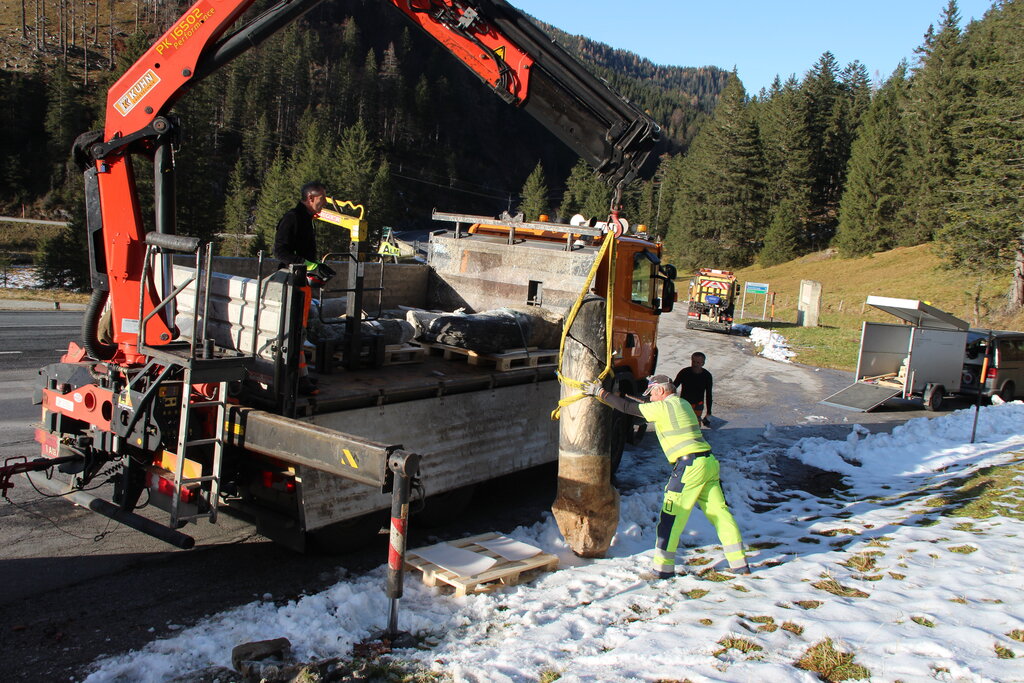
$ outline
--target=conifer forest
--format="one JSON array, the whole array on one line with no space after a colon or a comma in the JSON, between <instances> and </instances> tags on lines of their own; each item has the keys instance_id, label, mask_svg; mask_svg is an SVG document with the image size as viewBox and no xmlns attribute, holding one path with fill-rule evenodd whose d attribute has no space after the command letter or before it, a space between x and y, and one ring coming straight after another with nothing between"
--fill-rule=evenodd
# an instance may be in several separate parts
<instances>
[{"instance_id":1,"label":"conifer forest","mask_svg":"<svg viewBox=\"0 0 1024 683\"><path fill-rule=\"evenodd\" d=\"M653 179L634 183L623 200L623 216L664 240L669 258L683 274L698 267L738 268L755 263L770 265L829 248L845 258L931 242L951 270L1005 275L1008 308L1024 307L1024 40L1024 0L996 0L982 19L963 25L955 0L949 2L924 35L912 58L876 83L859 61L842 65L827 51L801 75L776 79L770 88L749 94L736 74L712 67L663 66L541 23L542 29L660 123L670 144ZM295 204L301 184L321 180L334 198L365 204L371 229L431 230L430 209L490 215L521 211L529 218L606 217L612 195L575 155L526 114L504 104L453 58L380 0L330 0L190 90L171 112L182 122L182 138L176 155L178 231L216 241L222 255L249 255L269 246L279 215ZM0 75L0 214L70 221L70 227L40 244L36 258L50 286L87 288L81 173L68 154L77 135L100 126L107 88L191 4L183 0L21 0L5 12ZM340 237L324 232L325 246Z\"/></svg>"}]
</instances>

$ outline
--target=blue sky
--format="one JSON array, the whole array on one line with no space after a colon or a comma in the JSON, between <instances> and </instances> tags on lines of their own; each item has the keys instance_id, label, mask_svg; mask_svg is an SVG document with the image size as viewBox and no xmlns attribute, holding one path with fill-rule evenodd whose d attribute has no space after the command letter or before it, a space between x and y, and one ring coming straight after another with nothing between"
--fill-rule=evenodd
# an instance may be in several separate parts
<instances>
[{"instance_id":1,"label":"blue sky","mask_svg":"<svg viewBox=\"0 0 1024 683\"><path fill-rule=\"evenodd\" d=\"M565 31L637 53L657 64L684 66L716 66L729 70L735 67L749 95L769 86L777 73L785 80L792 73L800 80L826 50L833 52L841 67L854 60L861 60L875 84L886 79L904 57L913 62L914 48L920 45L929 24L937 24L948 0L781 0L775 3L764 0L614 0L509 0L514 6ZM991 5L991 0L958 0L962 28L973 18L981 18Z\"/></svg>"}]
</instances>

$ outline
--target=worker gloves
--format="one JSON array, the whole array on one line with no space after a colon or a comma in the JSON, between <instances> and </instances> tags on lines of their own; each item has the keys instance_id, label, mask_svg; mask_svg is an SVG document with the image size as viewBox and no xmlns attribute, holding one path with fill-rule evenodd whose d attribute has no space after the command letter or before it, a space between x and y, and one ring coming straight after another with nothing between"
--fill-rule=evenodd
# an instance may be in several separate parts
<instances>
[{"instance_id":1,"label":"worker gloves","mask_svg":"<svg viewBox=\"0 0 1024 683\"><path fill-rule=\"evenodd\" d=\"M322 286L336 275L335 271L325 264L320 262L306 261L305 263L308 281L315 286Z\"/></svg>"},{"instance_id":2,"label":"worker gloves","mask_svg":"<svg viewBox=\"0 0 1024 683\"><path fill-rule=\"evenodd\" d=\"M583 383L582 390L585 396L599 397L603 387L601 380L592 380L592 381Z\"/></svg>"}]
</instances>

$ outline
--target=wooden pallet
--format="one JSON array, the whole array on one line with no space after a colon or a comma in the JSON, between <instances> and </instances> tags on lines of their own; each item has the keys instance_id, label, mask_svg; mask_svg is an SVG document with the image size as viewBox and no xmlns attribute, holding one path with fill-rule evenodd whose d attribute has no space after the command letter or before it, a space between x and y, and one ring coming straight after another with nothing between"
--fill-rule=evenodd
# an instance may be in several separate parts
<instances>
[{"instance_id":1,"label":"wooden pallet","mask_svg":"<svg viewBox=\"0 0 1024 683\"><path fill-rule=\"evenodd\" d=\"M524 350L508 351L497 354L491 354L490 358L494 359L498 370L505 371L525 367L540 367L553 366L557 364L558 354L558 349L535 350Z\"/></svg>"},{"instance_id":2,"label":"wooden pallet","mask_svg":"<svg viewBox=\"0 0 1024 683\"><path fill-rule=\"evenodd\" d=\"M497 371L503 372L522 368L547 367L557 365L558 349L538 349L534 348L510 350L498 353L482 354L468 349L442 344L420 343L433 355L443 355L445 360L456 360L465 359L469 365L486 366L494 366Z\"/></svg>"},{"instance_id":3,"label":"wooden pallet","mask_svg":"<svg viewBox=\"0 0 1024 683\"><path fill-rule=\"evenodd\" d=\"M406 559L406 568L423 571L423 583L431 587L436 586L439 581L455 588L455 596L490 592L504 585L517 585L524 573L536 570L551 571L557 569L559 561L556 555L541 553L525 560L510 561L476 543L500 537L494 532L481 535L447 542L452 546L470 551L499 561L487 571L471 576L460 576L415 555L416 549L409 550Z\"/></svg>"},{"instance_id":4,"label":"wooden pallet","mask_svg":"<svg viewBox=\"0 0 1024 683\"><path fill-rule=\"evenodd\" d=\"M428 351L421 346L413 344L397 344L385 346L384 355L384 365L392 365L414 363L422 362Z\"/></svg>"}]
</instances>

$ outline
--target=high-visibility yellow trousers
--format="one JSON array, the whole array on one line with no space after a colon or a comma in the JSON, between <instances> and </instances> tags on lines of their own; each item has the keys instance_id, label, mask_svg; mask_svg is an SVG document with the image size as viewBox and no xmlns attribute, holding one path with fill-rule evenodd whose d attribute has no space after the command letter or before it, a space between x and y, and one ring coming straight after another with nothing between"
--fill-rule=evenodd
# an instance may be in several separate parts
<instances>
[{"instance_id":1,"label":"high-visibility yellow trousers","mask_svg":"<svg viewBox=\"0 0 1024 683\"><path fill-rule=\"evenodd\" d=\"M667 483L657 530L657 541L651 567L657 572L668 573L674 572L676 554L680 536L686 525L692 509L697 504L714 526L731 569L739 569L747 566L740 530L726 504L719 477L720 469L717 459L711 453L702 457L681 458L675 465L672 475Z\"/></svg>"}]
</instances>

